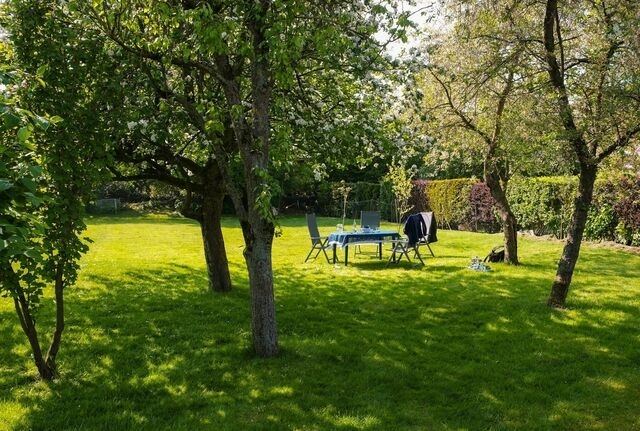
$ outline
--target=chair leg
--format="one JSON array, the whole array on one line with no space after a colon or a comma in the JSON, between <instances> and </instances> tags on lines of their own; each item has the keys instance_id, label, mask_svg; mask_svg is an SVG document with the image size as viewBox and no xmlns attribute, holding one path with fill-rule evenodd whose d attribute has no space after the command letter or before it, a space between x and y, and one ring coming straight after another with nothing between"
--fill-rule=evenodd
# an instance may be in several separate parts
<instances>
[{"instance_id":1,"label":"chair leg","mask_svg":"<svg viewBox=\"0 0 640 431\"><path fill-rule=\"evenodd\" d=\"M327 263L329 263L330 264L331 262L326 252L326 245L323 245L321 248L321 249L325 256Z\"/></svg>"},{"instance_id":2,"label":"chair leg","mask_svg":"<svg viewBox=\"0 0 640 431\"><path fill-rule=\"evenodd\" d=\"M417 257L422 265L423 266L425 266L425 264L423 260L419 251L419 246L416 245L414 248L414 258Z\"/></svg>"},{"instance_id":3,"label":"chair leg","mask_svg":"<svg viewBox=\"0 0 640 431\"><path fill-rule=\"evenodd\" d=\"M406 256L407 262L411 262L410 255L409 257L407 245L403 244L395 244L392 250L392 253L386 265L387 267L392 261L396 264L400 262L402 258L403 255ZM396 254L399 254L398 258L396 259Z\"/></svg>"},{"instance_id":4,"label":"chair leg","mask_svg":"<svg viewBox=\"0 0 640 431\"><path fill-rule=\"evenodd\" d=\"M430 243L426 243L427 246L433 258L434 256L435 258L435 256L429 244Z\"/></svg>"},{"instance_id":5,"label":"chair leg","mask_svg":"<svg viewBox=\"0 0 640 431\"><path fill-rule=\"evenodd\" d=\"M313 246L306 257L304 261L306 263L309 259L311 255L315 248L315 246Z\"/></svg>"},{"instance_id":6,"label":"chair leg","mask_svg":"<svg viewBox=\"0 0 640 431\"><path fill-rule=\"evenodd\" d=\"M327 257L326 252L322 246L318 247L318 244L317 244L313 246L312 247L307 256L304 262L306 263L309 259L314 250L317 250L316 254L313 257L314 261L317 258L321 251L325 253L325 257L326 257L328 262L329 262L328 255Z\"/></svg>"}]
</instances>

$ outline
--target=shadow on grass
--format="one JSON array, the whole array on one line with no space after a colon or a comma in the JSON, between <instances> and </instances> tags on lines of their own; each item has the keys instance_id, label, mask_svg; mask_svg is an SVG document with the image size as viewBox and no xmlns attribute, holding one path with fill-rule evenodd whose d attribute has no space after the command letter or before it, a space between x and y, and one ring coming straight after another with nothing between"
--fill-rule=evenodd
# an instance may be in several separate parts
<instances>
[{"instance_id":1,"label":"shadow on grass","mask_svg":"<svg viewBox=\"0 0 640 431\"><path fill-rule=\"evenodd\" d=\"M23 373L26 370L22 369L17 374L15 369L10 368L6 365L35 367L30 359L30 351L27 347L26 337L20 328L18 322L18 317L16 312L0 312L0 339L5 347L0 352L0 386L9 388L14 386L32 383L34 380L28 377L28 375ZM11 300L3 298L6 302ZM22 348L15 346L22 346Z\"/></svg>"},{"instance_id":2,"label":"shadow on grass","mask_svg":"<svg viewBox=\"0 0 640 431\"><path fill-rule=\"evenodd\" d=\"M162 224L169 225L182 224L200 226L197 221L175 214L159 214L155 215L131 212L125 212L121 214L109 215L92 215L87 218L87 223L94 225L107 225L138 224ZM236 218L230 217L223 217L222 224L222 228L239 228L239 224Z\"/></svg>"},{"instance_id":3,"label":"shadow on grass","mask_svg":"<svg viewBox=\"0 0 640 431\"><path fill-rule=\"evenodd\" d=\"M451 263L437 265L431 260L423 270L399 267L385 269L383 280L379 275L385 264L375 260L359 262L357 268L333 268L329 264L311 278L306 266L275 268L278 321L282 355L266 361L252 356L247 278L235 277L236 290L223 296L206 292L206 273L183 265L167 265L93 280L99 287L69 294L67 325L61 355L62 380L33 391L16 391L14 386L23 384L4 373L0 389L9 391L30 410L23 423L33 429L166 429L283 430L556 429L625 428L633 423L640 379L637 370L638 354L628 346L636 342L640 319L635 306L582 300L580 310L550 311L540 300L540 280L524 268L486 274L472 273ZM15 337L3 319L0 334ZM245 268L241 264L231 263L235 275Z\"/></svg>"}]
</instances>

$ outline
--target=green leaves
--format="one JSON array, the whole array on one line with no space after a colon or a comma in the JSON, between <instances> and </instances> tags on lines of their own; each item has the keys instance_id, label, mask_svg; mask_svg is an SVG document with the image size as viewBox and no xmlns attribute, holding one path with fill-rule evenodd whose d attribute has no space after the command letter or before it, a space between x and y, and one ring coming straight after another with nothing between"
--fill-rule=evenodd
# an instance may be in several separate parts
<instances>
[{"instance_id":1,"label":"green leaves","mask_svg":"<svg viewBox=\"0 0 640 431\"><path fill-rule=\"evenodd\" d=\"M0 178L0 193L5 191L13 187L13 186L12 182L7 179L3 178Z\"/></svg>"},{"instance_id":2,"label":"green leaves","mask_svg":"<svg viewBox=\"0 0 640 431\"><path fill-rule=\"evenodd\" d=\"M31 135L33 131L33 126L28 125L20 128L17 133L17 137L19 142L26 147L30 149L33 149L33 145L27 142L28 139Z\"/></svg>"}]
</instances>

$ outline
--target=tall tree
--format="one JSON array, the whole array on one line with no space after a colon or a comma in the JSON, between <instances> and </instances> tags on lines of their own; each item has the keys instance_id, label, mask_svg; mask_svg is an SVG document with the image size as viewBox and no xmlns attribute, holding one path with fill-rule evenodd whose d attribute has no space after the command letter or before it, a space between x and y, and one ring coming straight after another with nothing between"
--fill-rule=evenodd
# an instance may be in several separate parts
<instances>
[{"instance_id":1,"label":"tall tree","mask_svg":"<svg viewBox=\"0 0 640 431\"><path fill-rule=\"evenodd\" d=\"M640 70L638 58L640 43L637 32L640 25L640 14L637 2L632 0L580 0L559 4L557 0L547 0L544 15L544 54L550 85L554 92L558 118L564 130L564 138L574 151L579 163L579 185L571 224L548 300L548 304L553 307L564 306L578 259L589 209L592 201L594 184L598 170L603 161L613 153L637 142L640 131Z\"/></svg>"},{"instance_id":2,"label":"tall tree","mask_svg":"<svg viewBox=\"0 0 640 431\"><path fill-rule=\"evenodd\" d=\"M441 141L468 141L471 154L477 154L482 161L484 179L496 204L504 233L505 261L512 264L518 264L517 221L510 207L507 197L508 180L514 171L514 156L519 144L528 138L521 125L517 114L526 104L523 79L528 73L524 56L524 46L514 35L509 8L496 8L483 3L466 6L463 12L457 12L455 23L438 38L433 37L427 46L428 65L422 79L427 94L421 98L418 113L428 118L441 129L435 133ZM452 2L449 7L455 12L457 2Z\"/></svg>"},{"instance_id":3,"label":"tall tree","mask_svg":"<svg viewBox=\"0 0 640 431\"><path fill-rule=\"evenodd\" d=\"M92 30L83 19L73 16L68 9L68 2L58 3L27 0L12 0L9 4L10 19L7 24L17 52L17 60L26 71L43 70L43 77L50 84L38 90L38 97L32 100L33 109L55 112L66 112L68 121L60 125L60 131L66 131L66 140L80 140L100 143L101 153L112 161L111 167L119 179L155 179L185 190L188 198L184 207L184 214L200 222L211 291L225 292L231 289L231 281L221 227L222 207L225 189L206 142L195 128L184 126L184 116L161 103L145 70L139 70L139 61L130 55L118 51L108 39ZM189 205L196 200L198 205Z\"/></svg>"},{"instance_id":4,"label":"tall tree","mask_svg":"<svg viewBox=\"0 0 640 431\"><path fill-rule=\"evenodd\" d=\"M390 20L394 12L384 1L373 5L363 1L346 1L328 4L322 1L275 1L259 0L206 2L190 1L147 4L114 1L72 2L74 8L90 17L100 30L123 50L136 56L151 69L166 99L180 106L195 129L202 133L210 144L213 157L233 202L243 231L251 294L253 346L258 355L273 356L278 350L271 254L276 222L271 201L280 188L274 173L289 152L292 136L283 128L274 133L274 116L286 105L285 98L306 82L329 77L332 70L345 76L364 77L381 60L380 47L372 37L380 26ZM295 115L289 118L291 130L302 124Z\"/></svg>"}]
</instances>

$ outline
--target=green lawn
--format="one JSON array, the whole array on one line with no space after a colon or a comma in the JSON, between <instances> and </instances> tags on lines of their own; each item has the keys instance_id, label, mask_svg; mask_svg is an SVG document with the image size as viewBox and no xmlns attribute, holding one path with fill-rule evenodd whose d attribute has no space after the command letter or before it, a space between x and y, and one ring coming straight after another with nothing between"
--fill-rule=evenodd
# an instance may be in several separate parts
<instances>
[{"instance_id":1,"label":"green lawn","mask_svg":"<svg viewBox=\"0 0 640 431\"><path fill-rule=\"evenodd\" d=\"M282 237L275 240L274 253L278 324L282 354L268 361L251 356L247 278L242 255L242 234L235 220L225 220L225 236L235 290L226 296L208 293L198 225L182 219L157 216L89 219L88 234L95 242L82 261L78 285L67 292L67 324L59 360L62 377L51 385L37 380L27 343L19 327L11 301L0 298L0 430L386 430L640 430L640 255L594 246L584 246L565 311L553 311L544 306L561 249L561 242L524 238L520 240L521 267L493 264L491 273L477 273L466 268L473 255L485 255L502 236L439 230L439 242L432 246L437 257L426 257L426 268L414 268L405 263L389 268L370 256L357 256L348 267L328 265L323 259L303 264L309 245L304 218L284 218ZM48 296L38 325L50 329L52 306ZM328 233L338 220L319 218L321 232Z\"/></svg>"}]
</instances>

